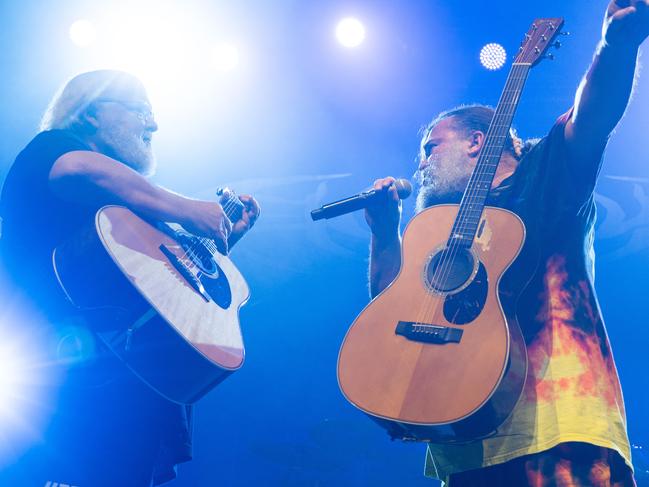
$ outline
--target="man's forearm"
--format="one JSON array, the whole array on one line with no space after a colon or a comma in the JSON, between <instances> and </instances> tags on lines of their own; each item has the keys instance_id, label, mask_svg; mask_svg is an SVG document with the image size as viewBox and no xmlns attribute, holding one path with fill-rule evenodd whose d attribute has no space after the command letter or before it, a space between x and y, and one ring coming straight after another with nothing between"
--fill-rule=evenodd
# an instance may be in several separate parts
<instances>
[{"instance_id":1,"label":"man's forearm","mask_svg":"<svg viewBox=\"0 0 649 487\"><path fill-rule=\"evenodd\" d=\"M107 204L120 204L126 206L145 217L161 221L180 221L183 215L187 213L186 207L191 200L155 185L131 169L98 153L80 151L66 154L57 160L50 173L50 186L55 194L63 199L85 205L99 206Z\"/></svg>"},{"instance_id":2,"label":"man's forearm","mask_svg":"<svg viewBox=\"0 0 649 487\"><path fill-rule=\"evenodd\" d=\"M369 279L371 297L374 298L388 286L392 282L399 272L401 265L401 240L399 234L389 239L379 239L373 234L371 239L370 254Z\"/></svg>"},{"instance_id":3,"label":"man's forearm","mask_svg":"<svg viewBox=\"0 0 649 487\"><path fill-rule=\"evenodd\" d=\"M605 140L623 116L631 96L637 64L638 48L628 44L611 45L601 41L589 70L581 83L577 92L573 117L573 126L576 136L586 138L591 141Z\"/></svg>"}]
</instances>

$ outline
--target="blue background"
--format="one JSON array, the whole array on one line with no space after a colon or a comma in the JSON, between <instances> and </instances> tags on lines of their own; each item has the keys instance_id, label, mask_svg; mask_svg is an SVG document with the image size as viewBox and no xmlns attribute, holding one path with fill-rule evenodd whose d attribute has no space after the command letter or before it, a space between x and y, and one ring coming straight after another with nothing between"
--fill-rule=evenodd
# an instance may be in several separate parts
<instances>
[{"instance_id":1,"label":"blue background","mask_svg":"<svg viewBox=\"0 0 649 487\"><path fill-rule=\"evenodd\" d=\"M524 138L544 135L558 115L570 108L576 88L589 63L599 37L605 0L464 2L412 1L264 1L216 2L189 0L181 2L130 3L146 13L139 22L176 9L197 19L198 42L209 43L222 38L236 38L246 45L242 70L234 75L216 73L194 84L193 70L185 68L184 84L160 91L149 84L160 129L153 140L160 164L156 183L195 197L212 198L216 187L226 184L238 192L254 194L262 206L262 216L254 229L231 253L252 289L252 298L240 314L247 352L246 365L202 400L196 408L194 461L181 466L173 486L250 485L312 486L349 485L437 485L423 477L424 445L391 442L383 431L343 399L336 382L336 357L345 331L368 300L366 277L369 235L360 213L325 222L311 223L309 211L329 201L358 192L383 175L410 177L415 170L419 128L441 110L469 101L496 105L508 69L490 72L481 67L477 56L484 43L498 42L514 53L533 18L564 16L570 33L554 62L544 62L532 72L514 124ZM649 101L649 80L641 75L631 107L609 146L597 190L600 215L596 244L598 253L596 285L625 393L631 442L649 447L647 356L647 291L649 287L649 158L645 147ZM68 25L79 17L98 22L126 6L121 2L27 1L0 4L0 66L3 80L0 95L0 182L17 153L36 132L39 119L54 91L74 73L104 66L99 50L77 48L68 38ZM352 51L337 45L333 32L337 20L351 14L365 22L368 37L362 46ZM412 199L404 204L404 220L412 216Z\"/></svg>"}]
</instances>

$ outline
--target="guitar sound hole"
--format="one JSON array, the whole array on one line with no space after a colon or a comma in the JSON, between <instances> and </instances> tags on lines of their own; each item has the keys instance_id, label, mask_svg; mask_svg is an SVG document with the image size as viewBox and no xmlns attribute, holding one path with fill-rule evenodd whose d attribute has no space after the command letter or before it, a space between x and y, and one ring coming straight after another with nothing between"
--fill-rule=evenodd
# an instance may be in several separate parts
<instances>
[{"instance_id":1,"label":"guitar sound hole","mask_svg":"<svg viewBox=\"0 0 649 487\"><path fill-rule=\"evenodd\" d=\"M488 290L488 275L485 267L480 261L478 271L470 284L460 291L454 294L445 297L443 310L445 319L450 323L458 325L464 325L472 322L479 316L483 309L487 298Z\"/></svg>"},{"instance_id":2,"label":"guitar sound hole","mask_svg":"<svg viewBox=\"0 0 649 487\"><path fill-rule=\"evenodd\" d=\"M204 243L196 237L188 235L180 242L192 262L195 265L204 273L210 275L218 274L217 266L214 261L212 251L206 247Z\"/></svg>"},{"instance_id":3,"label":"guitar sound hole","mask_svg":"<svg viewBox=\"0 0 649 487\"><path fill-rule=\"evenodd\" d=\"M439 293L450 293L458 290L468 283L474 274L476 269L476 260L474 256L468 249L454 247L452 248L446 248L434 254L431 258L425 270L425 278L427 286L432 290Z\"/></svg>"}]
</instances>

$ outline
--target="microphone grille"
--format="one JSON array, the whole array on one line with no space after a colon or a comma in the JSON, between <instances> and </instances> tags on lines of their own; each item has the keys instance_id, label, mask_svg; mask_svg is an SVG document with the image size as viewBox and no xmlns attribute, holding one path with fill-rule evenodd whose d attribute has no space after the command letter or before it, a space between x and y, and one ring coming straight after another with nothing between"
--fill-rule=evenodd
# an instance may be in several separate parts
<instances>
[{"instance_id":1,"label":"microphone grille","mask_svg":"<svg viewBox=\"0 0 649 487\"><path fill-rule=\"evenodd\" d=\"M394 184L397 190L398 195L400 199L406 199L411 195L412 191L412 184L407 179L402 178L395 180Z\"/></svg>"}]
</instances>

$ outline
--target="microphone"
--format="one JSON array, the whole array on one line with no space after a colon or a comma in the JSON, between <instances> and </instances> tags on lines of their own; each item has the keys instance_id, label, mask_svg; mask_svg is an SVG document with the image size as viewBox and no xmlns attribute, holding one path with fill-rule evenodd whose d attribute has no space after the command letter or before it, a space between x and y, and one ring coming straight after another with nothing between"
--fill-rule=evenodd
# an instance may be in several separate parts
<instances>
[{"instance_id":1,"label":"microphone","mask_svg":"<svg viewBox=\"0 0 649 487\"><path fill-rule=\"evenodd\" d=\"M311 217L313 221L332 218L358 210L365 208L375 203L380 197L384 196L384 190L380 190L372 189L325 205L320 208L311 211ZM392 185L396 187L399 199L404 199L410 196L412 192L412 185L407 179L397 179Z\"/></svg>"}]
</instances>

